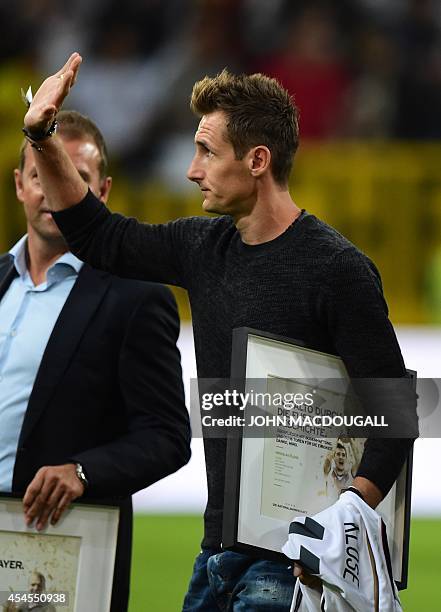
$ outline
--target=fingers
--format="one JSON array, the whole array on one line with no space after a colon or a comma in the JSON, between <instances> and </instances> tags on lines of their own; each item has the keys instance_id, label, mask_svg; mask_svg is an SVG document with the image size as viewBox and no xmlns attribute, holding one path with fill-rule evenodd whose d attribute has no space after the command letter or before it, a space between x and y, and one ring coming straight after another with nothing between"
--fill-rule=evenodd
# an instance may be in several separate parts
<instances>
[{"instance_id":1,"label":"fingers","mask_svg":"<svg viewBox=\"0 0 441 612\"><path fill-rule=\"evenodd\" d=\"M43 485L44 477L44 472L41 468L36 474L36 475L29 485L25 493L23 500L23 506L25 514L27 513L41 489Z\"/></svg>"},{"instance_id":2,"label":"fingers","mask_svg":"<svg viewBox=\"0 0 441 612\"><path fill-rule=\"evenodd\" d=\"M71 69L73 73L73 77L71 83L71 88L75 84L78 74L82 61L82 57L78 55L75 59L70 68Z\"/></svg>"},{"instance_id":3,"label":"fingers","mask_svg":"<svg viewBox=\"0 0 441 612\"><path fill-rule=\"evenodd\" d=\"M65 72L73 68L73 66L78 65L78 68L82 60L81 55L77 52L73 52L68 59L61 69L56 73L55 72L55 76L59 76Z\"/></svg>"},{"instance_id":4,"label":"fingers","mask_svg":"<svg viewBox=\"0 0 441 612\"><path fill-rule=\"evenodd\" d=\"M64 80L68 82L69 86L67 90L65 96L71 87L75 84L78 74L82 59L80 55L77 53L73 54L64 67L57 74L59 78L64 77Z\"/></svg>"},{"instance_id":5,"label":"fingers","mask_svg":"<svg viewBox=\"0 0 441 612\"><path fill-rule=\"evenodd\" d=\"M81 56L77 53L73 53L69 59L63 67L56 75L60 79L69 83L69 87L64 91L66 96L69 90L75 83L82 60Z\"/></svg>"},{"instance_id":6,"label":"fingers","mask_svg":"<svg viewBox=\"0 0 441 612\"><path fill-rule=\"evenodd\" d=\"M49 517L58 504L59 491L56 490L52 492L49 498L44 499L42 495L42 501L40 505L35 508L35 518L37 519L36 526L37 531L44 529L47 523Z\"/></svg>"},{"instance_id":7,"label":"fingers","mask_svg":"<svg viewBox=\"0 0 441 612\"><path fill-rule=\"evenodd\" d=\"M293 573L295 577L296 577L305 585L319 592L323 591L322 590L322 583L321 579L306 572L302 566L296 563L294 563Z\"/></svg>"},{"instance_id":8,"label":"fingers","mask_svg":"<svg viewBox=\"0 0 441 612\"><path fill-rule=\"evenodd\" d=\"M296 577L300 577L303 571L303 568L299 565L296 563L294 563L293 574Z\"/></svg>"},{"instance_id":9,"label":"fingers","mask_svg":"<svg viewBox=\"0 0 441 612\"><path fill-rule=\"evenodd\" d=\"M308 575L310 574L304 573L299 578L299 579L302 583L303 584L319 592L322 592L322 582L319 577Z\"/></svg>"},{"instance_id":10,"label":"fingers","mask_svg":"<svg viewBox=\"0 0 441 612\"><path fill-rule=\"evenodd\" d=\"M23 502L26 525L31 526L36 519L36 529L41 530L45 528L49 519L52 516L51 522L54 526L58 521L68 506L73 500L82 495L84 491L84 487L76 475L75 470L75 466L71 464L62 466L44 467L39 470L27 490Z\"/></svg>"},{"instance_id":11,"label":"fingers","mask_svg":"<svg viewBox=\"0 0 441 612\"><path fill-rule=\"evenodd\" d=\"M38 520L35 528L39 531L45 528L51 514L52 514L51 523L53 526L57 523L63 513L76 496L71 490L65 490L63 486L56 488L42 509L40 516L38 516Z\"/></svg>"},{"instance_id":12,"label":"fingers","mask_svg":"<svg viewBox=\"0 0 441 612\"><path fill-rule=\"evenodd\" d=\"M38 518L44 511L48 503L48 501L56 485L48 471L49 468L41 468L34 479L29 486L26 492L23 502L26 524L31 526L35 518Z\"/></svg>"},{"instance_id":13,"label":"fingers","mask_svg":"<svg viewBox=\"0 0 441 612\"><path fill-rule=\"evenodd\" d=\"M53 514L51 520L51 525L56 525L60 519L65 510L67 509L69 505L72 500L69 495L65 494L62 498Z\"/></svg>"},{"instance_id":14,"label":"fingers","mask_svg":"<svg viewBox=\"0 0 441 612\"><path fill-rule=\"evenodd\" d=\"M81 56L75 52L70 57L62 68L58 72L44 80L34 96L31 104L25 116L25 125L28 129L41 131L49 127L59 109L74 83L77 77L82 60Z\"/></svg>"},{"instance_id":15,"label":"fingers","mask_svg":"<svg viewBox=\"0 0 441 612\"><path fill-rule=\"evenodd\" d=\"M56 75L59 89L57 99L57 111L72 87L75 83L77 78L79 69L82 62L81 56L77 53L74 53L65 65Z\"/></svg>"},{"instance_id":16,"label":"fingers","mask_svg":"<svg viewBox=\"0 0 441 612\"><path fill-rule=\"evenodd\" d=\"M61 95L63 100L68 94L70 90L72 84L73 76L73 70L69 70L60 75L61 84L61 89L60 94Z\"/></svg>"}]
</instances>

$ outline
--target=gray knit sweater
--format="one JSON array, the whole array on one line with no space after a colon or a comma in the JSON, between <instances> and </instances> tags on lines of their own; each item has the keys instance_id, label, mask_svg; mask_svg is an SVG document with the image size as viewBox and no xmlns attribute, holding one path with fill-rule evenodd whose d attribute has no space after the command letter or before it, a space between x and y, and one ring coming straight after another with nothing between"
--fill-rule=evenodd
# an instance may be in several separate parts
<instances>
[{"instance_id":1,"label":"gray knit sweater","mask_svg":"<svg viewBox=\"0 0 441 612\"><path fill-rule=\"evenodd\" d=\"M142 224L135 219L113 214L89 192L81 204L53 215L72 251L93 266L121 276L178 285L188 290L192 312L198 376L210 378L230 376L232 328L245 326L301 340L312 348L341 356L350 375L357 377L402 377L405 373L402 356L388 314L378 272L372 262L337 231L306 212L280 236L269 242L254 246L244 244L231 218L227 216L213 218L199 217L185 218L159 225ZM222 439L206 439L205 444L208 493L203 546L217 547L221 543L226 441ZM386 494L397 476L411 446L411 440L371 440L366 447L358 474L370 479Z\"/></svg>"}]
</instances>

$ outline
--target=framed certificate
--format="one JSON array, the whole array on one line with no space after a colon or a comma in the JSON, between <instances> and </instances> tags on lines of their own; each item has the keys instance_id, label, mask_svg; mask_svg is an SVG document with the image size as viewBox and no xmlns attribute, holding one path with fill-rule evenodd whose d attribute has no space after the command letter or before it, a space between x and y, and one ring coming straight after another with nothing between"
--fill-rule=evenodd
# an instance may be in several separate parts
<instances>
[{"instance_id":1,"label":"framed certificate","mask_svg":"<svg viewBox=\"0 0 441 612\"><path fill-rule=\"evenodd\" d=\"M316 514L337 501L341 489L350 486L363 453L365 438L346 436L324 437L320 429L306 435L296 427L282 424L275 427L270 435L248 435L243 428L242 435L229 437L227 441L226 476L223 528L223 548L280 561L287 561L280 549L287 539L289 525L295 516ZM339 407L346 402L349 378L341 358L334 355L311 350L299 342L248 328L240 328L233 331L232 379L240 392L254 394L256 383L272 396L308 398L308 391L320 399L320 412L324 414L339 414ZM394 576L399 589L407 588L412 456L411 454L393 488L377 509L386 524ZM302 411L307 409L307 402L302 404ZM279 409L273 414L284 412Z\"/></svg>"},{"instance_id":2,"label":"framed certificate","mask_svg":"<svg viewBox=\"0 0 441 612\"><path fill-rule=\"evenodd\" d=\"M87 503L77 503L72 505L56 526L48 526L42 533L26 526L23 515L22 500L11 495L0 494L0 609L11 610L43 609L48 611L79 612L90 610L97 612L109 612L110 606L119 516L119 508L115 506Z\"/></svg>"}]
</instances>

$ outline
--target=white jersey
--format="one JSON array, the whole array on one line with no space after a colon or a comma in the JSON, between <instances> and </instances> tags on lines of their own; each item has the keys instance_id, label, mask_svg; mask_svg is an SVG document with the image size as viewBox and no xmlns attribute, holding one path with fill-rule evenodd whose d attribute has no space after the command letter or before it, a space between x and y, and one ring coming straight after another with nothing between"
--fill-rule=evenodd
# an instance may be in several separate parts
<instances>
[{"instance_id":1,"label":"white jersey","mask_svg":"<svg viewBox=\"0 0 441 612\"><path fill-rule=\"evenodd\" d=\"M285 555L301 564L309 573L319 577L324 585L322 594L304 585L297 579L291 612L402 612L395 583L393 579L384 523L378 513L369 506L355 493L348 491L341 495L338 501L330 507L312 517L299 517L290 524L290 535L283 549Z\"/></svg>"}]
</instances>

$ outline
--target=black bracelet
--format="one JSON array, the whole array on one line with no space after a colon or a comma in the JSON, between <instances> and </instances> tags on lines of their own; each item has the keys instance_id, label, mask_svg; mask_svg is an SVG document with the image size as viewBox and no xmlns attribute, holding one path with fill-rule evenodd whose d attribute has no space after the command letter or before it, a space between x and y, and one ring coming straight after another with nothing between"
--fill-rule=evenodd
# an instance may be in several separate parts
<instances>
[{"instance_id":1,"label":"black bracelet","mask_svg":"<svg viewBox=\"0 0 441 612\"><path fill-rule=\"evenodd\" d=\"M55 118L50 127L46 130L41 130L37 132L31 131L27 128L23 126L22 130L26 138L34 148L41 152L43 148L39 146L38 143L52 136L57 130L57 122Z\"/></svg>"}]
</instances>

